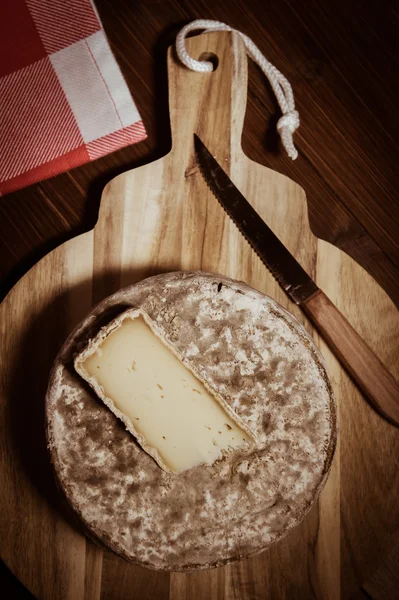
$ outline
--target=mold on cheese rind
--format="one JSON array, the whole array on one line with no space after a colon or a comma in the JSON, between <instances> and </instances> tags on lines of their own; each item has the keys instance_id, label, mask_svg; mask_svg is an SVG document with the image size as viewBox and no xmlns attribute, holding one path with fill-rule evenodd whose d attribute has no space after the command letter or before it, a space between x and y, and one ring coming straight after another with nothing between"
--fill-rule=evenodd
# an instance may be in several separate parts
<instances>
[{"instance_id":1,"label":"mold on cheese rind","mask_svg":"<svg viewBox=\"0 0 399 600\"><path fill-rule=\"evenodd\" d=\"M251 430L193 368L186 364L184 358L173 345L162 336L155 323L144 310L130 308L101 330L75 358L75 368L81 377L86 380L106 406L119 418L145 451L166 471L176 473L204 464L212 464L216 461L233 454L251 452L257 440ZM166 391L157 381L158 374L162 376Z\"/></svg>"}]
</instances>

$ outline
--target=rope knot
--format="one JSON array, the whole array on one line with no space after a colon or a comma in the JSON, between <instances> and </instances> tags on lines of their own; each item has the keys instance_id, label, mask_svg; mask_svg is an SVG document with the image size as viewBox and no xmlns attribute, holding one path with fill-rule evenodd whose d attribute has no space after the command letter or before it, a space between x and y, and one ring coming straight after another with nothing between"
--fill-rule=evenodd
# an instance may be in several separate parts
<instances>
[{"instance_id":1,"label":"rope knot","mask_svg":"<svg viewBox=\"0 0 399 600\"><path fill-rule=\"evenodd\" d=\"M293 110L284 114L278 121L277 125L277 129L280 133L284 128L288 130L290 134L293 134L299 126L300 124L299 114L297 110Z\"/></svg>"},{"instance_id":2,"label":"rope knot","mask_svg":"<svg viewBox=\"0 0 399 600\"><path fill-rule=\"evenodd\" d=\"M199 19L192 22L183 27L177 36L176 41L176 49L178 57L185 66L194 71L201 72L209 72L213 70L212 63L205 61L198 61L192 58L188 53L185 46L185 39L187 34L193 30L204 29L206 33L210 31L236 31L241 37L245 45L248 55L257 63L268 79L279 103L283 115L279 120L277 126L284 147L289 157L293 160L297 159L298 153L293 142L293 134L300 124L299 115L295 108L294 98L291 86L289 82L280 71L265 58L259 49L249 37L225 24L217 21Z\"/></svg>"}]
</instances>

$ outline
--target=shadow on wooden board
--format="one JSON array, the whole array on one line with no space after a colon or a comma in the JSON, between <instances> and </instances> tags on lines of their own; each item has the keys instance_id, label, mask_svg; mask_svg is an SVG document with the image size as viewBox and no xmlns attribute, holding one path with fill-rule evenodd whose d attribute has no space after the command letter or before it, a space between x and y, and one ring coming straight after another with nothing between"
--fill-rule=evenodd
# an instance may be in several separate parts
<instances>
[{"instance_id":1,"label":"shadow on wooden board","mask_svg":"<svg viewBox=\"0 0 399 600\"><path fill-rule=\"evenodd\" d=\"M0 560L0 591L1 597L5 600L34 600L34 596L27 590L11 572L4 563L4 562Z\"/></svg>"}]
</instances>

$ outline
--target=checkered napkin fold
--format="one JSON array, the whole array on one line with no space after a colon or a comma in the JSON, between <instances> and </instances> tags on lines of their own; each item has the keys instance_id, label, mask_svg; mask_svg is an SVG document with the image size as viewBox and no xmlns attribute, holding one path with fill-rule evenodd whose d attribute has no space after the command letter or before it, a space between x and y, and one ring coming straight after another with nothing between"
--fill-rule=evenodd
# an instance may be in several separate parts
<instances>
[{"instance_id":1,"label":"checkered napkin fold","mask_svg":"<svg viewBox=\"0 0 399 600\"><path fill-rule=\"evenodd\" d=\"M139 114L107 41L98 15L91 0L0 0L0 196L100 157L117 149L146 139L146 133Z\"/></svg>"}]
</instances>

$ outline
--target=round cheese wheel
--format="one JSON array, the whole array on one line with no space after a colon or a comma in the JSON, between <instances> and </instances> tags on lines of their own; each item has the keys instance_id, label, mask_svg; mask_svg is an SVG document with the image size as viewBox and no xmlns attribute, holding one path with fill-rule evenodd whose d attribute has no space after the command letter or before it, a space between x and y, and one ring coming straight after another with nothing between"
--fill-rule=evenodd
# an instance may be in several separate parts
<instances>
[{"instance_id":1,"label":"round cheese wheel","mask_svg":"<svg viewBox=\"0 0 399 600\"><path fill-rule=\"evenodd\" d=\"M214 567L260 552L281 538L305 516L324 484L330 468L336 442L336 405L321 355L308 334L295 318L272 299L246 285L221 276L199 272L191 273L178 272L152 277L119 291L99 304L75 330L64 344L53 366L46 401L48 447L59 485L90 536L128 560L149 568L164 570L190 570ZM256 435L257 443L251 455L234 455L210 465L202 465L175 475L161 469L73 369L73 358L101 328L120 313L130 307L141 308L154 320L165 339L176 347L184 358L212 389L219 393L231 408Z\"/></svg>"}]
</instances>

